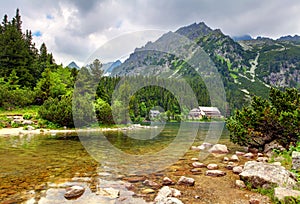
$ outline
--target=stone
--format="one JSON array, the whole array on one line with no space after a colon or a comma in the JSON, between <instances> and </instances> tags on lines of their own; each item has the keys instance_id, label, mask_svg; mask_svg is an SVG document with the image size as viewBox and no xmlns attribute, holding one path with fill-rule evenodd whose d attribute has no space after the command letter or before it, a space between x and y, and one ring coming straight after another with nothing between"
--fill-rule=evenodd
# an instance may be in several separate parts
<instances>
[{"instance_id":1,"label":"stone","mask_svg":"<svg viewBox=\"0 0 300 204\"><path fill-rule=\"evenodd\" d=\"M223 160L223 162L228 162L229 160L229 158L228 157L224 157Z\"/></svg>"},{"instance_id":2,"label":"stone","mask_svg":"<svg viewBox=\"0 0 300 204\"><path fill-rule=\"evenodd\" d=\"M130 190L134 190L135 188L133 184L129 183L125 183L124 185L126 189Z\"/></svg>"},{"instance_id":3,"label":"stone","mask_svg":"<svg viewBox=\"0 0 300 204\"><path fill-rule=\"evenodd\" d=\"M164 204L168 203L173 204L179 204L183 203L178 199L173 197L177 197L181 195L181 192L178 190L173 188L167 187L169 186L165 186L161 188L158 193L154 200L154 203L159 204Z\"/></svg>"},{"instance_id":4,"label":"stone","mask_svg":"<svg viewBox=\"0 0 300 204\"><path fill-rule=\"evenodd\" d=\"M294 151L292 153L292 169L296 170L300 170L300 152Z\"/></svg>"},{"instance_id":5,"label":"stone","mask_svg":"<svg viewBox=\"0 0 300 204\"><path fill-rule=\"evenodd\" d=\"M128 178L124 178L122 179L129 181L127 182L133 183L142 182L146 180L146 178L144 177L126 177Z\"/></svg>"},{"instance_id":6,"label":"stone","mask_svg":"<svg viewBox=\"0 0 300 204\"><path fill-rule=\"evenodd\" d=\"M30 125L34 124L34 122L30 120L23 120L22 124L25 125Z\"/></svg>"},{"instance_id":7,"label":"stone","mask_svg":"<svg viewBox=\"0 0 300 204\"><path fill-rule=\"evenodd\" d=\"M28 125L27 128L28 131L31 131L36 129L32 126Z\"/></svg>"},{"instance_id":8,"label":"stone","mask_svg":"<svg viewBox=\"0 0 300 204\"><path fill-rule=\"evenodd\" d=\"M226 145L219 144L215 144L209 151L210 153L221 154L227 154L229 152Z\"/></svg>"},{"instance_id":9,"label":"stone","mask_svg":"<svg viewBox=\"0 0 300 204\"><path fill-rule=\"evenodd\" d=\"M199 150L204 150L209 148L213 146L212 144L205 142L203 142L199 147L198 145Z\"/></svg>"},{"instance_id":10,"label":"stone","mask_svg":"<svg viewBox=\"0 0 300 204\"><path fill-rule=\"evenodd\" d=\"M219 170L209 170L207 171L206 172L206 176L219 177L227 175L225 174L227 173Z\"/></svg>"},{"instance_id":11,"label":"stone","mask_svg":"<svg viewBox=\"0 0 300 204\"><path fill-rule=\"evenodd\" d=\"M299 196L300 196L300 191L290 189L281 187L278 187L274 189L274 194L275 198L279 199L277 200L282 200L286 197L288 196L296 198Z\"/></svg>"},{"instance_id":12,"label":"stone","mask_svg":"<svg viewBox=\"0 0 300 204\"><path fill-rule=\"evenodd\" d=\"M182 184L185 185L194 186L195 182L196 181L192 178L187 177L183 176L181 176L177 183L177 184L182 185Z\"/></svg>"},{"instance_id":13,"label":"stone","mask_svg":"<svg viewBox=\"0 0 300 204\"><path fill-rule=\"evenodd\" d=\"M144 189L142 192L142 194L151 194L155 193L155 190L151 189Z\"/></svg>"},{"instance_id":14,"label":"stone","mask_svg":"<svg viewBox=\"0 0 300 204\"><path fill-rule=\"evenodd\" d=\"M109 188L101 188L98 192L97 190L96 195L98 195L112 199L114 199L119 198L120 194L120 191L117 189L111 188L111 187Z\"/></svg>"},{"instance_id":15,"label":"stone","mask_svg":"<svg viewBox=\"0 0 300 204\"><path fill-rule=\"evenodd\" d=\"M227 163L226 169L231 170L236 166L236 164L232 162L228 162L228 165Z\"/></svg>"},{"instance_id":16,"label":"stone","mask_svg":"<svg viewBox=\"0 0 300 204\"><path fill-rule=\"evenodd\" d=\"M281 162L275 162L271 164L278 166L281 166Z\"/></svg>"},{"instance_id":17,"label":"stone","mask_svg":"<svg viewBox=\"0 0 300 204\"><path fill-rule=\"evenodd\" d=\"M263 162L267 163L269 159L268 157L259 157L255 160L258 162Z\"/></svg>"},{"instance_id":18,"label":"stone","mask_svg":"<svg viewBox=\"0 0 300 204\"><path fill-rule=\"evenodd\" d=\"M84 193L85 189L84 187L80 186L73 186L66 188L66 193L65 191L64 197L67 199L74 199L79 197Z\"/></svg>"},{"instance_id":19,"label":"stone","mask_svg":"<svg viewBox=\"0 0 300 204\"><path fill-rule=\"evenodd\" d=\"M195 161L199 161L199 159L197 158L193 158L190 160Z\"/></svg>"},{"instance_id":20,"label":"stone","mask_svg":"<svg viewBox=\"0 0 300 204\"><path fill-rule=\"evenodd\" d=\"M200 151L200 149L196 146L191 146L191 150Z\"/></svg>"},{"instance_id":21,"label":"stone","mask_svg":"<svg viewBox=\"0 0 300 204\"><path fill-rule=\"evenodd\" d=\"M270 159L273 156L274 152L273 150L276 149L282 151L286 150L285 148L276 141L273 141L268 144L265 144L263 153L269 157Z\"/></svg>"},{"instance_id":22,"label":"stone","mask_svg":"<svg viewBox=\"0 0 300 204\"><path fill-rule=\"evenodd\" d=\"M163 185L175 185L175 182L171 179L167 177L164 177L163 180Z\"/></svg>"},{"instance_id":23,"label":"stone","mask_svg":"<svg viewBox=\"0 0 300 204\"><path fill-rule=\"evenodd\" d=\"M245 181L240 180L236 180L235 182L235 186L239 188L246 188L246 186L244 182Z\"/></svg>"},{"instance_id":24,"label":"stone","mask_svg":"<svg viewBox=\"0 0 300 204\"><path fill-rule=\"evenodd\" d=\"M202 170L199 168L194 168L189 171L196 175L201 174L202 174Z\"/></svg>"},{"instance_id":25,"label":"stone","mask_svg":"<svg viewBox=\"0 0 300 204\"><path fill-rule=\"evenodd\" d=\"M249 200L249 204L260 204L260 200L256 198L252 198Z\"/></svg>"},{"instance_id":26,"label":"stone","mask_svg":"<svg viewBox=\"0 0 300 204\"><path fill-rule=\"evenodd\" d=\"M206 167L206 165L202 163L198 162L193 162L192 165L194 168L202 168Z\"/></svg>"},{"instance_id":27,"label":"stone","mask_svg":"<svg viewBox=\"0 0 300 204\"><path fill-rule=\"evenodd\" d=\"M240 161L237 155L232 155L230 159L230 161L235 162L239 162Z\"/></svg>"},{"instance_id":28,"label":"stone","mask_svg":"<svg viewBox=\"0 0 300 204\"><path fill-rule=\"evenodd\" d=\"M253 159L254 158L254 154L250 152L243 155L243 156L248 159Z\"/></svg>"},{"instance_id":29,"label":"stone","mask_svg":"<svg viewBox=\"0 0 300 204\"><path fill-rule=\"evenodd\" d=\"M207 164L207 169L211 170L215 170L219 168L217 164L209 164L208 166Z\"/></svg>"},{"instance_id":30,"label":"stone","mask_svg":"<svg viewBox=\"0 0 300 204\"><path fill-rule=\"evenodd\" d=\"M257 153L258 158L259 157L263 157L265 155L262 153Z\"/></svg>"},{"instance_id":31,"label":"stone","mask_svg":"<svg viewBox=\"0 0 300 204\"><path fill-rule=\"evenodd\" d=\"M149 186L153 188L158 188L161 186L157 183L149 180L145 180L143 183L144 185Z\"/></svg>"},{"instance_id":32,"label":"stone","mask_svg":"<svg viewBox=\"0 0 300 204\"><path fill-rule=\"evenodd\" d=\"M235 154L238 156L242 156L246 153L244 152L236 151Z\"/></svg>"},{"instance_id":33,"label":"stone","mask_svg":"<svg viewBox=\"0 0 300 204\"><path fill-rule=\"evenodd\" d=\"M249 161L245 163L243 170L239 175L241 180L251 183L253 188L259 188L259 187L263 188L268 189L275 185L280 186L293 187L296 185L297 181L292 173L288 171L283 167L272 164L253 161Z\"/></svg>"},{"instance_id":34,"label":"stone","mask_svg":"<svg viewBox=\"0 0 300 204\"><path fill-rule=\"evenodd\" d=\"M237 167L233 167L232 171L234 172L232 173L239 174L243 171L243 167L241 166L235 166Z\"/></svg>"}]
</instances>

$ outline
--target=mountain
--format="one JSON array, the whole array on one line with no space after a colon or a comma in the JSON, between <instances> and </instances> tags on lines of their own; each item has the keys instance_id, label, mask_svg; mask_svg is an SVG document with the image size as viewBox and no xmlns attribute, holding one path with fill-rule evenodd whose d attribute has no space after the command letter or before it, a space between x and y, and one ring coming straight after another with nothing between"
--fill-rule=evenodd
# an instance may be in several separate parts
<instances>
[{"instance_id":1,"label":"mountain","mask_svg":"<svg viewBox=\"0 0 300 204\"><path fill-rule=\"evenodd\" d=\"M243 35L241 36L234 36L231 38L235 41L250 40L254 39L249 35Z\"/></svg>"},{"instance_id":2,"label":"mountain","mask_svg":"<svg viewBox=\"0 0 300 204\"><path fill-rule=\"evenodd\" d=\"M118 67L122 64L120 60L118 60L110 64L110 66L106 70L104 74L109 76L113 71L116 67Z\"/></svg>"},{"instance_id":3,"label":"mountain","mask_svg":"<svg viewBox=\"0 0 300 204\"><path fill-rule=\"evenodd\" d=\"M112 76L131 76L136 75L163 76L169 78L174 78L183 77L187 79L194 79L201 83L201 78L195 78L196 71L199 72L199 69L195 70L185 62L190 62L199 46L207 55L217 68L221 76L226 92L227 99L231 109L239 107L249 100L249 96L256 95L268 97L269 90L270 86L283 87L295 87L300 88L300 50L298 36L287 36L276 40L264 37L258 37L254 39L250 36L245 36L237 41L224 33L219 29L212 29L203 22L181 27L177 31L166 33L154 42L150 42L140 48L136 48L127 60L112 71ZM200 72L200 76L206 77L207 73ZM194 43L186 43L184 38L188 39ZM202 70L207 64L207 62L203 62ZM181 60L176 54L182 56Z\"/></svg>"},{"instance_id":4,"label":"mountain","mask_svg":"<svg viewBox=\"0 0 300 204\"><path fill-rule=\"evenodd\" d=\"M300 40L300 36L297 35L293 36L289 35L287 36L283 36L278 39L278 41L287 41L298 42L299 44Z\"/></svg>"},{"instance_id":5,"label":"mountain","mask_svg":"<svg viewBox=\"0 0 300 204\"><path fill-rule=\"evenodd\" d=\"M80 69L80 67L73 61L70 63L69 64L67 67L72 68Z\"/></svg>"}]
</instances>

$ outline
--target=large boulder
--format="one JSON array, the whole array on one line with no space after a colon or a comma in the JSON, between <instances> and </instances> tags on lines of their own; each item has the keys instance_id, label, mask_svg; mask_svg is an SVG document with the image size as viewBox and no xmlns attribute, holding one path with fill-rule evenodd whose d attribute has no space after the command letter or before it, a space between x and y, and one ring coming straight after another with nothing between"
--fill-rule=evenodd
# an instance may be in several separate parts
<instances>
[{"instance_id":1,"label":"large boulder","mask_svg":"<svg viewBox=\"0 0 300 204\"><path fill-rule=\"evenodd\" d=\"M292 153L292 162L293 166L292 168L296 170L300 170L300 152L294 151Z\"/></svg>"},{"instance_id":2,"label":"large boulder","mask_svg":"<svg viewBox=\"0 0 300 204\"><path fill-rule=\"evenodd\" d=\"M279 186L292 187L296 186L297 181L295 177L291 172L287 171L284 167L272 164L253 161L250 161L245 163L242 173L239 174L242 181L250 182L254 188L260 188L258 187L266 188L270 188L274 186Z\"/></svg>"},{"instance_id":3,"label":"large boulder","mask_svg":"<svg viewBox=\"0 0 300 204\"><path fill-rule=\"evenodd\" d=\"M285 197L290 196L288 197L293 197L295 198L300 197L300 191L290 189L286 188L278 187L274 189L274 194L275 198L277 198L279 200L284 200Z\"/></svg>"},{"instance_id":4,"label":"large boulder","mask_svg":"<svg viewBox=\"0 0 300 204\"><path fill-rule=\"evenodd\" d=\"M210 149L209 150L210 153L221 154L227 154L229 152L226 145L218 144L216 144Z\"/></svg>"}]
</instances>

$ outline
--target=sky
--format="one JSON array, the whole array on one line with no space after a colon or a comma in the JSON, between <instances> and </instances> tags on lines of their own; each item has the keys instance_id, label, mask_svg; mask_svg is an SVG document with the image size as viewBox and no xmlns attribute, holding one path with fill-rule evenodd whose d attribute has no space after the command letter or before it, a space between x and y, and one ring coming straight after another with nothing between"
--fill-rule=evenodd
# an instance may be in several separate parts
<instances>
[{"instance_id":1,"label":"sky","mask_svg":"<svg viewBox=\"0 0 300 204\"><path fill-rule=\"evenodd\" d=\"M300 0L294 0L216 0L100 0L11 0L9 1L0 1L0 15L3 17L6 13L10 20L15 14L16 8L19 8L23 23L23 30L28 29L32 31L36 45L39 49L41 43L45 42L49 52L53 53L55 59L57 63L61 63L66 66L69 62L73 61L82 66L86 61L98 48L123 35L142 31L147 34L147 30L151 30L151 34L144 42L138 40L135 46L140 46L144 43L150 40L155 40L159 32L152 32L154 30L166 32L169 31L175 31L180 27L195 23L204 22L210 27L214 29L220 28L225 34L232 36L237 36L249 34L253 37L262 36L274 38L279 38L280 36L300 34ZM99 56L98 58L104 62L111 59Z\"/></svg>"}]
</instances>

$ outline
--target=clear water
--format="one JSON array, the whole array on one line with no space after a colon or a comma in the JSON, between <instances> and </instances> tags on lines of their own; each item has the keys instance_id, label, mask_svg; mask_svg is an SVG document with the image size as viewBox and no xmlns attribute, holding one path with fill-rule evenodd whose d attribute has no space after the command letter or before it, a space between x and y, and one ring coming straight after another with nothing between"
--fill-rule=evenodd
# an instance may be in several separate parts
<instances>
[{"instance_id":1,"label":"clear water","mask_svg":"<svg viewBox=\"0 0 300 204\"><path fill-rule=\"evenodd\" d=\"M192 136L187 135L178 139L179 124L168 124L160 134L148 141L146 137L150 135L154 136L157 130L147 129L131 130L126 135L140 135L139 138L126 136L124 131L112 131L104 132L105 138L97 132L80 134L79 138L77 134L20 136L0 138L0 201L10 203L105 203L116 203L116 200L106 200L102 197L95 194L102 187L118 187L126 198L119 203L144 203L140 198L133 198L131 192L126 190L122 181L132 177L146 177L159 183L165 175L175 179L182 175L190 174L190 157L199 157L199 152L189 150L190 145L200 145L206 137L210 127L208 123L202 123L199 127L195 140ZM66 186L77 184L87 187L84 195L76 200L68 201L63 197ZM233 151L242 149L241 147L231 144L228 138L228 133L225 129L219 142L224 143ZM209 156L203 161L208 163L219 162L220 158ZM137 194L146 188L138 181L134 190ZM143 198L150 201L154 195L147 195ZM189 134L188 130L184 130L182 135ZM183 199L190 200L187 193ZM193 123L189 128L194 128Z\"/></svg>"}]
</instances>

